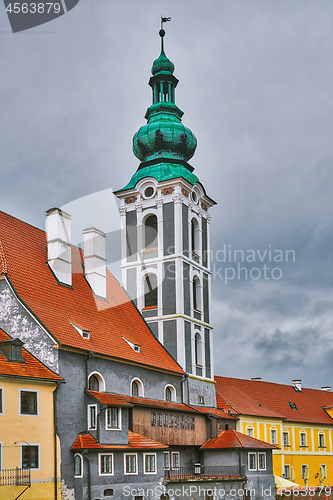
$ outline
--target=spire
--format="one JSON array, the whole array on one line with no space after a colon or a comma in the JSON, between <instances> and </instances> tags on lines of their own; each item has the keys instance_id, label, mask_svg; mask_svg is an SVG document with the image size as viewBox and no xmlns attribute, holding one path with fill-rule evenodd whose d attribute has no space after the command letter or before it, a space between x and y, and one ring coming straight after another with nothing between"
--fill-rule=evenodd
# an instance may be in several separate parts
<instances>
[{"instance_id":1,"label":"spire","mask_svg":"<svg viewBox=\"0 0 333 500\"><path fill-rule=\"evenodd\" d=\"M175 89L178 83L177 79L173 74L175 66L167 57L164 50L164 43L165 31L162 24L172 18L161 18L161 28L159 32L161 40L161 52L159 57L153 62L152 70L152 76L149 81L152 91L152 104L148 109L145 116L147 120L147 124L140 128L133 138L133 151L136 157L140 159L142 163L139 168L143 168L146 162L154 162L166 160L170 163L181 163L192 172L193 168L186 163L194 154L197 143L195 136L190 130L182 124L182 120L183 112L175 105Z\"/></svg>"}]
</instances>

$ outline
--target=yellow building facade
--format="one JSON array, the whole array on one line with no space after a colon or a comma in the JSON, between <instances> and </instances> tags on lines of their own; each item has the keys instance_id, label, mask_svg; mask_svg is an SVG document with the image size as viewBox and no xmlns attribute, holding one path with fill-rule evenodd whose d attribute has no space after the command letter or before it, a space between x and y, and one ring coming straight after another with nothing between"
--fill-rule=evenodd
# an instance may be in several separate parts
<instances>
[{"instance_id":1,"label":"yellow building facade","mask_svg":"<svg viewBox=\"0 0 333 500\"><path fill-rule=\"evenodd\" d=\"M39 362L14 339L11 339L0 329L0 470L0 499L14 499L24 492L20 498L28 500L51 500L60 499L60 485L58 479L60 475L60 453L54 426L54 391L62 379Z\"/></svg>"},{"instance_id":2,"label":"yellow building facade","mask_svg":"<svg viewBox=\"0 0 333 500\"><path fill-rule=\"evenodd\" d=\"M216 377L217 406L238 417L236 429L257 439L276 445L279 449L273 449L273 470L275 475L291 480L302 486L333 486L333 394L327 386L321 390L302 388L301 381L294 381L290 386L262 381L258 379L248 380L223 377Z\"/></svg>"}]
</instances>

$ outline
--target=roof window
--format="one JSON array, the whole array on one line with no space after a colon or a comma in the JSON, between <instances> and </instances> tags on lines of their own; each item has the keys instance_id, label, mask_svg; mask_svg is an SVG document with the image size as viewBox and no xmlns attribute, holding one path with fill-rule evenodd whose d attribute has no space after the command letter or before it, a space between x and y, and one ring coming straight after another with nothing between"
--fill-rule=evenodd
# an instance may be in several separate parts
<instances>
[{"instance_id":1,"label":"roof window","mask_svg":"<svg viewBox=\"0 0 333 500\"><path fill-rule=\"evenodd\" d=\"M0 344L0 351L3 356L8 360L6 361L15 362L25 362L22 358L22 347L23 343L21 340L17 339L8 339L10 340L1 341Z\"/></svg>"},{"instance_id":2,"label":"roof window","mask_svg":"<svg viewBox=\"0 0 333 500\"><path fill-rule=\"evenodd\" d=\"M139 352L140 352L140 345L135 344L128 340L124 337L123 338L130 346L134 351Z\"/></svg>"},{"instance_id":3,"label":"roof window","mask_svg":"<svg viewBox=\"0 0 333 500\"><path fill-rule=\"evenodd\" d=\"M289 405L291 409L296 410L297 410L297 408L296 403L290 402L288 402Z\"/></svg>"},{"instance_id":4,"label":"roof window","mask_svg":"<svg viewBox=\"0 0 333 500\"><path fill-rule=\"evenodd\" d=\"M90 339L90 332L88 330L84 330L77 326L72 323L71 324L75 329L82 337L86 339Z\"/></svg>"}]
</instances>

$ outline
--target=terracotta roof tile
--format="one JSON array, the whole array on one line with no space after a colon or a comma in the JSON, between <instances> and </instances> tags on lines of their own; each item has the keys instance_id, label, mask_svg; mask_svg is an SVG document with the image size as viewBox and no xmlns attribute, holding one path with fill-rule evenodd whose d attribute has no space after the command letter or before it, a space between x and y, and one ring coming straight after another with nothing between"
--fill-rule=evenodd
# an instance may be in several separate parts
<instances>
[{"instance_id":1,"label":"terracotta roof tile","mask_svg":"<svg viewBox=\"0 0 333 500\"><path fill-rule=\"evenodd\" d=\"M217 408L207 407L203 407L199 406L201 407L193 407L197 410L202 413L208 414L212 414L224 419L228 419L237 420L237 417L233 416L235 415L230 415L222 410Z\"/></svg>"},{"instance_id":2,"label":"terracotta roof tile","mask_svg":"<svg viewBox=\"0 0 333 500\"><path fill-rule=\"evenodd\" d=\"M151 333L144 320L113 275L107 269L107 301L99 300L95 298L83 274L82 253L79 248L72 246L72 289L58 284L47 264L47 249L45 232L0 211L0 240L4 249L0 260L4 269L4 255L7 268L7 275L20 299L31 309L45 327L59 343L65 346L92 351L97 353L172 372L182 374L183 370ZM90 339L84 339L72 324L90 332ZM140 352L135 352L123 337L140 346Z\"/></svg>"},{"instance_id":3,"label":"terracotta roof tile","mask_svg":"<svg viewBox=\"0 0 333 500\"><path fill-rule=\"evenodd\" d=\"M25 349L22 346L22 358L24 362L9 361L0 353L0 376L3 375L9 376L33 378L47 380L58 381L63 380L61 377L49 369ZM5 341L12 338L0 328L0 341Z\"/></svg>"},{"instance_id":4,"label":"terracotta roof tile","mask_svg":"<svg viewBox=\"0 0 333 500\"><path fill-rule=\"evenodd\" d=\"M112 450L133 450L140 449L144 450L151 449L166 449L169 447L166 445L152 440L139 434L128 431L128 445L117 445L110 444L106 445L98 443L94 437L89 433L79 434L71 447L71 451L76 451L85 449Z\"/></svg>"},{"instance_id":5,"label":"terracotta roof tile","mask_svg":"<svg viewBox=\"0 0 333 500\"><path fill-rule=\"evenodd\" d=\"M220 449L233 448L270 449L278 449L278 447L274 445L265 442L246 435L234 430L223 430L217 438L212 438L207 441L201 447L201 449Z\"/></svg>"},{"instance_id":6,"label":"terracotta roof tile","mask_svg":"<svg viewBox=\"0 0 333 500\"><path fill-rule=\"evenodd\" d=\"M325 391L316 389L302 388L302 392L296 392L292 385L288 385L280 384L258 380L250 380L216 376L215 379L217 392L224 401L236 408L237 412L242 414L260 416L274 416L290 421L309 423L333 424L333 420L328 414L323 407L328 407L333 405L333 393L329 391ZM295 403L297 409L292 409L289 403ZM273 415L268 415L270 411Z\"/></svg>"},{"instance_id":7,"label":"terracotta roof tile","mask_svg":"<svg viewBox=\"0 0 333 500\"><path fill-rule=\"evenodd\" d=\"M184 404L173 402L149 399L140 397L136 397L111 393L105 393L93 391L86 391L102 404L122 406L142 406L154 408L158 408L168 410L187 412L193 412L197 413L201 409L197 409L191 406Z\"/></svg>"}]
</instances>

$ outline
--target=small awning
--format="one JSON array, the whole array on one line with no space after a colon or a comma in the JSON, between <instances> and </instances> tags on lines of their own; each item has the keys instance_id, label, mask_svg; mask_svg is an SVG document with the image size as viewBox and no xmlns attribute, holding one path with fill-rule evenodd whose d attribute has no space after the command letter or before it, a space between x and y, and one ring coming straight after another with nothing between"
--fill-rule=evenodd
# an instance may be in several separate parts
<instances>
[{"instance_id":1,"label":"small awning","mask_svg":"<svg viewBox=\"0 0 333 500\"><path fill-rule=\"evenodd\" d=\"M284 478L278 476L274 476L275 480L275 486L278 488L298 488L300 485L293 482Z\"/></svg>"}]
</instances>

